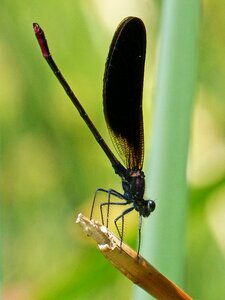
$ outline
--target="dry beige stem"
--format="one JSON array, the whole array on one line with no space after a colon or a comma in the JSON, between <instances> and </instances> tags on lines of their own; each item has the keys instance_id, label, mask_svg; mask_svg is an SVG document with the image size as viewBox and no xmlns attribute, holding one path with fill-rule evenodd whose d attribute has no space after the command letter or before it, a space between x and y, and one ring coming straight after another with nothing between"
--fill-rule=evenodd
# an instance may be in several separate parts
<instances>
[{"instance_id":1,"label":"dry beige stem","mask_svg":"<svg viewBox=\"0 0 225 300\"><path fill-rule=\"evenodd\" d=\"M81 214L78 214L77 221L88 236L92 237L97 243L102 254L121 272L128 278L151 295L157 299L170 300L177 300L184 299L188 300L193 299L172 282L159 272L152 266L141 256L137 256L137 252L136 252L124 243L122 245L122 251L120 245L120 240L104 226L93 220L90 220Z\"/></svg>"}]
</instances>

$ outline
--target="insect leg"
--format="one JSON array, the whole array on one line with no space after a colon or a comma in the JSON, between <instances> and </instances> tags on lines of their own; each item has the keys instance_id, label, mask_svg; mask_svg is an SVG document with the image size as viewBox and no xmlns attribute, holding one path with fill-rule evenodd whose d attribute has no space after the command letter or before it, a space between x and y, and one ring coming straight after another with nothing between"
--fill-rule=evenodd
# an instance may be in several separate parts
<instances>
[{"instance_id":1,"label":"insect leg","mask_svg":"<svg viewBox=\"0 0 225 300\"><path fill-rule=\"evenodd\" d=\"M94 196L94 198L92 204L91 212L90 217L90 221L92 219L94 207L95 206L95 202L97 194L99 191L103 192L108 193L108 190L101 188L97 188L99 189L96 189Z\"/></svg>"},{"instance_id":2,"label":"insect leg","mask_svg":"<svg viewBox=\"0 0 225 300\"><path fill-rule=\"evenodd\" d=\"M140 213L139 218L138 233L138 247L137 256L139 257L140 248L141 244L141 235L142 221L142 216Z\"/></svg>"},{"instance_id":3,"label":"insect leg","mask_svg":"<svg viewBox=\"0 0 225 300\"><path fill-rule=\"evenodd\" d=\"M122 245L124 230L124 216L130 212L135 208L133 206L129 208L122 212L121 215L118 216L114 221L114 223L118 232L120 239L120 247L122 250ZM122 228L121 233L117 224L117 221L121 218L122 220Z\"/></svg>"},{"instance_id":4,"label":"insect leg","mask_svg":"<svg viewBox=\"0 0 225 300\"><path fill-rule=\"evenodd\" d=\"M109 215L109 205L113 204L116 205L116 204L121 205L121 203L114 202L110 202L111 195L113 195L120 199L125 200L123 195L116 191L112 189L111 189L107 191L108 193L108 201L106 202L101 203L100 206L101 217L103 225L104 225L103 210L103 206L107 205L107 219L106 226L108 229ZM128 203L122 203L122 205L126 205Z\"/></svg>"}]
</instances>

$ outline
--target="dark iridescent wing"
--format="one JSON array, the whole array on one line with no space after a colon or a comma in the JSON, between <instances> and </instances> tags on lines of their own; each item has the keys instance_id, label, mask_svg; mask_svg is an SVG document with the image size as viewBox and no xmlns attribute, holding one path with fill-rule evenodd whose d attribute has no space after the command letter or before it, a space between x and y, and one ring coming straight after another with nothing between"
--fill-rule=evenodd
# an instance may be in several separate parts
<instances>
[{"instance_id":1,"label":"dark iridescent wing","mask_svg":"<svg viewBox=\"0 0 225 300\"><path fill-rule=\"evenodd\" d=\"M111 44L106 64L104 77L103 96L104 115L107 123L112 140L119 154L128 169L142 169L144 154L143 116L142 113L142 97L144 69L146 45L146 31L143 23L139 18L133 17L129 17L122 21L115 33Z\"/></svg>"}]
</instances>

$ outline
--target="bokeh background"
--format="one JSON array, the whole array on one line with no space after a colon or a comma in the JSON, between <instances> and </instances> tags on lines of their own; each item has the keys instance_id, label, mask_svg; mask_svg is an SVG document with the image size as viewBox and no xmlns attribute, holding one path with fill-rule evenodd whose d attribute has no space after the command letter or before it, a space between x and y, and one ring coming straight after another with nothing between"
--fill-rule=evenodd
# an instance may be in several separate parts
<instances>
[{"instance_id":1,"label":"bokeh background","mask_svg":"<svg viewBox=\"0 0 225 300\"><path fill-rule=\"evenodd\" d=\"M3 298L7 300L36 299L132 299L133 285L114 269L98 252L95 245L81 233L80 229L75 223L75 218L79 212L89 215L91 204L96 187L121 189L120 181L114 173L109 162L59 85L42 57L32 29L32 22L38 22L45 31L52 54L91 118L108 143L111 144L102 112L102 82L104 66L112 36L119 22L128 15L134 15L142 18L147 27L148 41L144 97L146 148L147 160L150 153L149 145L153 99L156 75L160 32L162 1L153 0L107 1L94 0L80 1L3 1L1 2L0 19L0 85L2 145L1 158L1 204L3 268L1 273ZM189 199L186 270L186 290L196 299L224 299L225 295L225 103L225 51L225 13L223 1L203 0L201 10L201 22L198 78L192 125L187 175L189 187ZM133 223L128 220L126 228L126 239L129 244L134 245L137 237Z\"/></svg>"}]
</instances>

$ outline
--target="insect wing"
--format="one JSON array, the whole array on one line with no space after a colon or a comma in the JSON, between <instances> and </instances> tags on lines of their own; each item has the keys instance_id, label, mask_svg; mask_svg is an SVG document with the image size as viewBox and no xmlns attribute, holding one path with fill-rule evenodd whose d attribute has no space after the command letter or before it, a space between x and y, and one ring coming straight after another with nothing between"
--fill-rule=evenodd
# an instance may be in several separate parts
<instances>
[{"instance_id":1,"label":"insect wing","mask_svg":"<svg viewBox=\"0 0 225 300\"><path fill-rule=\"evenodd\" d=\"M129 17L122 21L115 33L110 47L105 69L103 92L103 98L104 114L112 140L116 149L127 168L132 169L142 169L144 154L143 114L142 113L142 101L143 83L146 43L146 31L143 23L139 18L133 17Z\"/></svg>"}]
</instances>

